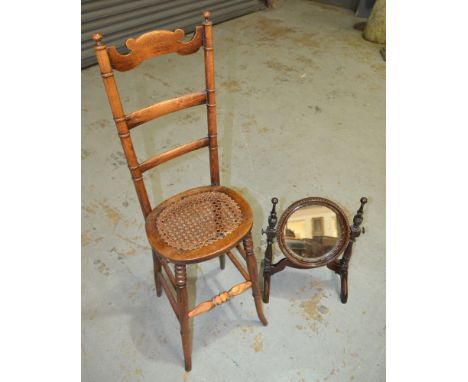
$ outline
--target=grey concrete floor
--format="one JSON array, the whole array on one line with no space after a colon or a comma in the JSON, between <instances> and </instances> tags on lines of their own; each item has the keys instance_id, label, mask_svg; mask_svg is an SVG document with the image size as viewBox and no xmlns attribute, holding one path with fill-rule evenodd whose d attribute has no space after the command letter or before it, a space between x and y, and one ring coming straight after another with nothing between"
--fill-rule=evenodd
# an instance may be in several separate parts
<instances>
[{"instance_id":1,"label":"grey concrete floor","mask_svg":"<svg viewBox=\"0 0 468 382\"><path fill-rule=\"evenodd\" d=\"M327 269L303 270L289 269L272 277L271 302L264 308L270 324L265 328L258 322L251 293L245 293L211 312L192 320L193 338L193 372L184 372L179 328L167 299L155 296L150 249L146 240L143 220L109 109L97 66L82 71L82 377L84 381L373 381L385 380L385 65L379 53L379 46L364 41L352 25L357 21L350 11L320 5L310 1L287 1L278 9L256 13L214 26L221 179L222 183L241 191L252 205L255 217L254 238L258 263L262 258L265 241L259 232L266 222L272 196L280 197L279 212L295 200L308 196L323 196L338 202L352 216L362 195L369 196L365 220L366 234L357 241L350 269L350 297L346 306L339 302L339 279ZM188 57L170 55L146 62L138 70L116 75L127 112L160 100L204 88L202 52ZM134 130L134 140L140 160L179 144L206 135L205 108L198 107L165 117ZM203 149L164 164L145 178L154 203L186 189L209 183L208 152ZM242 280L228 260L226 271L219 271L217 259L189 267L189 295L191 307Z\"/></svg>"}]
</instances>

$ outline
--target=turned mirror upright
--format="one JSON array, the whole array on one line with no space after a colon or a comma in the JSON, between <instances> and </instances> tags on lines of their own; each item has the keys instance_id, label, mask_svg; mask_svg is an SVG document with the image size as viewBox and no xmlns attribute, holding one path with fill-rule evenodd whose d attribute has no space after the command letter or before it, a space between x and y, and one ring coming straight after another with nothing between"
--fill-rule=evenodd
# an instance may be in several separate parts
<instances>
[{"instance_id":1,"label":"turned mirror upright","mask_svg":"<svg viewBox=\"0 0 468 382\"><path fill-rule=\"evenodd\" d=\"M363 220L363 210L368 198L362 197L360 201L361 205L353 219L351 227L343 210L335 203L327 199L318 197L310 197L297 201L289 206L278 220L276 209L278 198L271 199L273 206L269 216L267 229L261 232L267 236L267 246L263 262L263 277L264 281L263 298L264 303L269 303L271 276L276 273L282 271L287 267L292 267L302 269L307 269L326 266L340 276L341 282L341 292L340 296L342 303L346 303L348 298L348 268L354 242L361 233L365 233L364 227L360 227ZM285 257L276 263L273 263L273 243L276 238L278 245Z\"/></svg>"}]
</instances>

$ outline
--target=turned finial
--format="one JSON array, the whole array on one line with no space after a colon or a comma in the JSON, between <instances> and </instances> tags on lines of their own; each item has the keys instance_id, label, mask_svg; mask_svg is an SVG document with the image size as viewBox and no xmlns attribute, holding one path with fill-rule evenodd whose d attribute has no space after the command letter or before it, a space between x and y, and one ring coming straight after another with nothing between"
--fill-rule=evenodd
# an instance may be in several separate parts
<instances>
[{"instance_id":1,"label":"turned finial","mask_svg":"<svg viewBox=\"0 0 468 382\"><path fill-rule=\"evenodd\" d=\"M268 218L269 228L271 230L273 230L275 228L277 221L276 206L278 202L278 198L274 197L271 200L273 207L272 205L272 209Z\"/></svg>"},{"instance_id":2,"label":"turned finial","mask_svg":"<svg viewBox=\"0 0 468 382\"><path fill-rule=\"evenodd\" d=\"M365 230L364 227L360 228L361 223L362 225L363 219L363 215L364 211L363 210L364 206L368 201L369 200L365 197L361 197L360 201L361 205L353 219L353 224L351 227L351 239L353 242L355 238L359 236L361 232L365 234Z\"/></svg>"},{"instance_id":3,"label":"turned finial","mask_svg":"<svg viewBox=\"0 0 468 382\"><path fill-rule=\"evenodd\" d=\"M211 20L210 21L211 16L211 12L207 10L208 11L204 11L203 13L203 17L204 17L206 23L210 22Z\"/></svg>"},{"instance_id":4,"label":"turned finial","mask_svg":"<svg viewBox=\"0 0 468 382\"><path fill-rule=\"evenodd\" d=\"M270 217L275 219L276 222L276 205L278 202L278 198L274 197L271 200L271 201L273 205L272 209L270 213Z\"/></svg>"},{"instance_id":5,"label":"turned finial","mask_svg":"<svg viewBox=\"0 0 468 382\"><path fill-rule=\"evenodd\" d=\"M103 37L101 33L96 33L92 35L92 39L95 41L96 45L101 45L101 42Z\"/></svg>"},{"instance_id":6,"label":"turned finial","mask_svg":"<svg viewBox=\"0 0 468 382\"><path fill-rule=\"evenodd\" d=\"M363 209L364 205L368 202L368 199L366 197L362 197L360 200L361 205L358 211L357 210L358 214L363 214Z\"/></svg>"}]
</instances>

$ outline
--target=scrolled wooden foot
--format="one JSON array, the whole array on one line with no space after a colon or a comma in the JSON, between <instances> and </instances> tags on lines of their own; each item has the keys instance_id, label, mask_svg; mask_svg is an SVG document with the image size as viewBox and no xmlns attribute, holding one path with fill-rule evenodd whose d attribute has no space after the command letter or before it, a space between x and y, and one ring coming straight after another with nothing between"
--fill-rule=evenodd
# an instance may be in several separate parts
<instances>
[{"instance_id":1,"label":"scrolled wooden foot","mask_svg":"<svg viewBox=\"0 0 468 382\"><path fill-rule=\"evenodd\" d=\"M341 290L340 297L341 301L343 304L347 303L348 297L348 272L346 271L341 274L340 273L341 283Z\"/></svg>"},{"instance_id":2,"label":"scrolled wooden foot","mask_svg":"<svg viewBox=\"0 0 468 382\"><path fill-rule=\"evenodd\" d=\"M326 265L327 267L332 270L339 275L341 284L340 299L342 303L346 303L348 298L348 264L345 257L339 260L335 260Z\"/></svg>"},{"instance_id":3,"label":"scrolled wooden foot","mask_svg":"<svg viewBox=\"0 0 468 382\"><path fill-rule=\"evenodd\" d=\"M254 298L257 314L260 320L265 327L268 323L263 311L263 307L260 292L259 284L258 280L257 267L256 259L253 250L253 245L251 233L250 231L244 239L243 238L243 243L246 254L247 265L250 277L252 284L252 293Z\"/></svg>"}]
</instances>

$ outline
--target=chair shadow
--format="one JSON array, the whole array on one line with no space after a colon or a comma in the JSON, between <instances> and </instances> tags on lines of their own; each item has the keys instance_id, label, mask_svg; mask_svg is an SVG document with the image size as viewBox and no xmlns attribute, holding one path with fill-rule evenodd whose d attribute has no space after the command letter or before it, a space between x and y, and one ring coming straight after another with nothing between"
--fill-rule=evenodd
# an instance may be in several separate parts
<instances>
[{"instance_id":1,"label":"chair shadow","mask_svg":"<svg viewBox=\"0 0 468 382\"><path fill-rule=\"evenodd\" d=\"M148 300L148 306L131 309L132 319L130 325L130 335L137 350L147 358L151 360L156 360L178 365L182 367L184 363L179 323L175 316L164 292L161 297L157 298L153 287L150 293L142 297ZM234 305L228 302L204 315L198 316L190 320L190 331L192 347L192 358L196 357L197 350L217 341L242 325L251 325L258 321L258 326L262 326L261 322L256 318L252 320L243 318L244 314ZM217 279L224 271L214 269L203 274L205 277L215 284L216 288L212 289L205 283L199 282L199 293L203 296L199 301L195 301L195 293L190 292L189 301L189 309L192 309L195 305L211 298L225 290ZM195 291L194 286L199 276L188 275L188 291ZM209 319L210 325L209 335L204 335L207 331L205 322L200 320ZM254 300L251 296L251 304L254 309ZM231 316L226 313L230 310ZM126 309L127 314L130 309ZM199 325L194 322L199 321ZM217 324L222 323L221 327Z\"/></svg>"},{"instance_id":2,"label":"chair shadow","mask_svg":"<svg viewBox=\"0 0 468 382\"><path fill-rule=\"evenodd\" d=\"M113 307L99 308L96 314L94 314L94 320L102 319L113 316L130 316L130 322L128 326L128 331L131 339L136 349L148 359L161 361L172 364L183 364L182 346L181 348L178 322L166 297L162 296L159 299L156 295L154 284L148 279L144 280L136 277L132 274L125 274L125 282L118 283L121 287L113 290L113 296L108 297L113 301ZM126 286L130 284L141 284L143 287L137 298L138 303L134 304L123 300L122 297L128 295L129 290ZM85 317L94 310L90 309L89 311L83 310L81 315ZM128 280L132 278L135 280Z\"/></svg>"}]
</instances>

